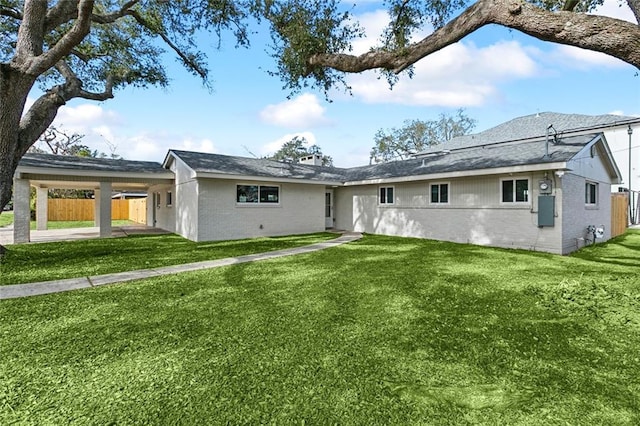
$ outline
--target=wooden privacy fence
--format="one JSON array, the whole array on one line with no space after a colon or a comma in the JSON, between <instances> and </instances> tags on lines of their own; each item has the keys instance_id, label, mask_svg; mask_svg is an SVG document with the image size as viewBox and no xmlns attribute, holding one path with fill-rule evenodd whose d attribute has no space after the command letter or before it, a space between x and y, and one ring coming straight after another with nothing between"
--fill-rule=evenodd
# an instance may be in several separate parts
<instances>
[{"instance_id":1,"label":"wooden privacy fence","mask_svg":"<svg viewBox=\"0 0 640 426\"><path fill-rule=\"evenodd\" d=\"M48 199L48 221L90 221L95 220L95 200L89 199ZM146 198L141 199L116 199L112 200L112 220L130 220L137 223L146 224Z\"/></svg>"},{"instance_id":2,"label":"wooden privacy fence","mask_svg":"<svg viewBox=\"0 0 640 426\"><path fill-rule=\"evenodd\" d=\"M611 193L611 236L614 237L622 234L626 231L628 223L628 193L620 192L620 193Z\"/></svg>"}]
</instances>

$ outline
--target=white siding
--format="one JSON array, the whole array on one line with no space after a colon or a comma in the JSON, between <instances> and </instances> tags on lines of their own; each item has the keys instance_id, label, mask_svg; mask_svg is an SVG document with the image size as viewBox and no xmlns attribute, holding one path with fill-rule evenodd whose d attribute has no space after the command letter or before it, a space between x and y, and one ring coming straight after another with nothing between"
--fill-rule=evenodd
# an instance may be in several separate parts
<instances>
[{"instance_id":1,"label":"white siding","mask_svg":"<svg viewBox=\"0 0 640 426\"><path fill-rule=\"evenodd\" d=\"M175 212L177 207L176 200L176 193L174 185L154 185L149 188L147 200L147 223L153 226L172 232L176 232L176 217ZM167 193L171 191L173 200L171 206L167 206ZM160 194L160 205L158 206L154 203L155 199L154 194L156 193ZM156 223L153 225L153 210L155 210Z\"/></svg>"},{"instance_id":2,"label":"white siding","mask_svg":"<svg viewBox=\"0 0 640 426\"><path fill-rule=\"evenodd\" d=\"M174 198L174 202L175 232L191 240L197 240L198 236L198 183L193 176L193 171L178 159L176 159L171 165L171 170L175 173L176 179Z\"/></svg>"},{"instance_id":3,"label":"white siding","mask_svg":"<svg viewBox=\"0 0 640 426\"><path fill-rule=\"evenodd\" d=\"M562 218L563 242L562 253L568 253L584 246L586 237L592 238L592 235L587 235L587 229L588 225L604 226L605 231L603 239L597 242L607 241L611 236L611 189L610 178L599 156L579 156L568 165L573 171L564 175L562 179L563 195L563 209L565 213ZM598 183L597 203L595 206L585 204L585 185L586 181Z\"/></svg>"},{"instance_id":4,"label":"white siding","mask_svg":"<svg viewBox=\"0 0 640 426\"><path fill-rule=\"evenodd\" d=\"M537 223L537 182L545 177L543 173L527 174L500 175L448 180L449 188L449 205L430 204L430 184L443 181L429 181L395 184L396 202L393 206L378 205L378 185L338 188L336 197L337 207L336 226L340 229L379 234L416 237L493 246L538 250L556 253L561 253L561 222L557 219L554 227L538 228ZM529 179L529 203L501 204L501 179ZM560 200L556 198L556 211L560 212ZM559 190L553 186L557 198ZM549 177L554 174L550 170Z\"/></svg>"},{"instance_id":5,"label":"white siding","mask_svg":"<svg viewBox=\"0 0 640 426\"><path fill-rule=\"evenodd\" d=\"M309 233L325 231L324 209L325 187L320 185L297 184L285 183L280 184L255 181L243 181L208 179L199 179L198 210L198 230L197 241L207 241ZM236 184L280 185L280 201L278 205L262 204L236 204Z\"/></svg>"}]
</instances>

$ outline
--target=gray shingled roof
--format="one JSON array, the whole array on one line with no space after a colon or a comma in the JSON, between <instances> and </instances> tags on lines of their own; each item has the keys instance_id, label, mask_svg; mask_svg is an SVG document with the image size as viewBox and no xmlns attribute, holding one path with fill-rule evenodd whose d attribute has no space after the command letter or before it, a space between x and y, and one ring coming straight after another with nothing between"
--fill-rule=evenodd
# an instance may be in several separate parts
<instances>
[{"instance_id":1,"label":"gray shingled roof","mask_svg":"<svg viewBox=\"0 0 640 426\"><path fill-rule=\"evenodd\" d=\"M40 167L52 169L85 171L135 173L167 174L169 172L160 163L144 161L135 161L119 159L111 159L87 157L69 156L46 154L36 154L28 153L19 161L19 166L24 167Z\"/></svg>"},{"instance_id":2,"label":"gray shingled roof","mask_svg":"<svg viewBox=\"0 0 640 426\"><path fill-rule=\"evenodd\" d=\"M330 181L343 182L345 177L345 169L294 163L288 163L272 160L242 157L174 150L169 150L192 169L197 172L205 173L278 178L302 179L320 181Z\"/></svg>"},{"instance_id":3,"label":"gray shingled roof","mask_svg":"<svg viewBox=\"0 0 640 426\"><path fill-rule=\"evenodd\" d=\"M615 115L599 115L595 116L575 114L566 114L550 112L545 112L516 118L479 133L456 137L444 143L430 148L417 155L444 150L450 150L501 142L535 138L545 136L547 127L552 124L558 134L582 130L589 131L599 131L604 128L616 125L623 125L630 121L640 122L640 118Z\"/></svg>"},{"instance_id":4,"label":"gray shingled roof","mask_svg":"<svg viewBox=\"0 0 640 426\"><path fill-rule=\"evenodd\" d=\"M352 181L402 177L495 168L559 162L565 162L571 159L590 142L599 135L597 133L561 138L557 144L549 143L549 157L544 159L546 139L540 139L473 147L428 155L418 158L348 169L347 180Z\"/></svg>"},{"instance_id":5,"label":"gray shingled roof","mask_svg":"<svg viewBox=\"0 0 640 426\"><path fill-rule=\"evenodd\" d=\"M345 169L301 164L291 164L270 160L170 150L196 172L245 176L303 179L319 181L328 181L345 182L416 176L452 172L559 162L565 162L571 159L587 144L599 135L591 134L560 138L557 144L549 143L549 158L544 158L546 142L544 138L540 139L496 144L488 146L480 146L457 150L445 154L429 155L419 158Z\"/></svg>"}]
</instances>

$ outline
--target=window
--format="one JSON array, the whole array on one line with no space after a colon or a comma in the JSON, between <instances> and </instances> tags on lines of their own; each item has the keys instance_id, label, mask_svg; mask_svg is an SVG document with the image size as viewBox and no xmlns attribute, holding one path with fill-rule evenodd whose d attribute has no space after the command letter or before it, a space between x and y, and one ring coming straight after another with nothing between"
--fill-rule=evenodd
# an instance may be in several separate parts
<instances>
[{"instance_id":1,"label":"window","mask_svg":"<svg viewBox=\"0 0 640 426\"><path fill-rule=\"evenodd\" d=\"M513 180L502 180L502 203L524 203L528 202L528 189L529 183L528 179L517 179Z\"/></svg>"},{"instance_id":2,"label":"window","mask_svg":"<svg viewBox=\"0 0 640 426\"><path fill-rule=\"evenodd\" d=\"M252 203L267 204L275 204L279 203L279 186L253 185L237 185L237 203L248 204Z\"/></svg>"},{"instance_id":3,"label":"window","mask_svg":"<svg viewBox=\"0 0 640 426\"><path fill-rule=\"evenodd\" d=\"M438 184L431 184L431 203L437 203L444 204L448 203L448 192L449 185L446 183L440 183Z\"/></svg>"},{"instance_id":4,"label":"window","mask_svg":"<svg viewBox=\"0 0 640 426\"><path fill-rule=\"evenodd\" d=\"M382 204L394 204L394 187L380 187L379 198L379 203Z\"/></svg>"},{"instance_id":5,"label":"window","mask_svg":"<svg viewBox=\"0 0 640 426\"><path fill-rule=\"evenodd\" d=\"M160 208L161 206L161 196L160 192L156 192L155 195L156 208Z\"/></svg>"},{"instance_id":6,"label":"window","mask_svg":"<svg viewBox=\"0 0 640 426\"><path fill-rule=\"evenodd\" d=\"M171 191L167 191L166 198L166 203L167 207L171 207L172 205L172 193Z\"/></svg>"},{"instance_id":7,"label":"window","mask_svg":"<svg viewBox=\"0 0 640 426\"><path fill-rule=\"evenodd\" d=\"M597 200L598 184L596 183L590 182L586 182L585 185L585 204L590 205L595 205L597 204Z\"/></svg>"}]
</instances>

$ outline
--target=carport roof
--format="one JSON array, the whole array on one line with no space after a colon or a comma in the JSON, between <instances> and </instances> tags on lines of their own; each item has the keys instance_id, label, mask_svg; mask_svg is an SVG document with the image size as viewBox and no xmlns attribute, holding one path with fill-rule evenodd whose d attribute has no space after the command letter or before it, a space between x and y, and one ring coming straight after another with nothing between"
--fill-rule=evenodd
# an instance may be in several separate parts
<instances>
[{"instance_id":1,"label":"carport roof","mask_svg":"<svg viewBox=\"0 0 640 426\"><path fill-rule=\"evenodd\" d=\"M45 154L26 154L20 161L15 174L17 178L28 179L33 186L55 188L90 189L98 188L101 182L111 182L114 190L143 190L154 184L173 184L174 176L173 172L162 167L161 163L153 162L116 159L68 156Z\"/></svg>"},{"instance_id":2,"label":"carport roof","mask_svg":"<svg viewBox=\"0 0 640 426\"><path fill-rule=\"evenodd\" d=\"M21 160L19 164L19 168L45 168L51 170L66 170L99 172L141 173L162 174L166 175L168 172L159 162L137 161L130 160L86 157L28 153Z\"/></svg>"}]
</instances>

